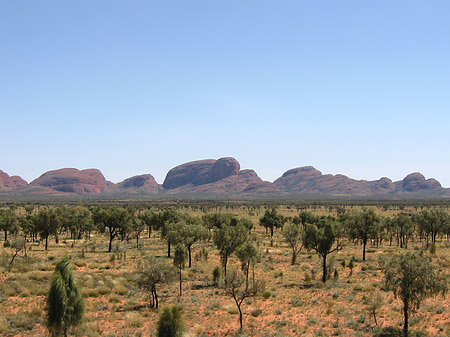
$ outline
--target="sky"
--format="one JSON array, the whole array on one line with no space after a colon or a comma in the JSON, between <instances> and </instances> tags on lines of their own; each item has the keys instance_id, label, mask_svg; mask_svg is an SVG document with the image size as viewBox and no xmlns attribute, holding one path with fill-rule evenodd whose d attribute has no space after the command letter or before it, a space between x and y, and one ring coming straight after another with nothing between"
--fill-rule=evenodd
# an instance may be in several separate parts
<instances>
[{"instance_id":1,"label":"sky","mask_svg":"<svg viewBox=\"0 0 450 337\"><path fill-rule=\"evenodd\" d=\"M263 179L272 181L291 168L311 165L325 173L341 173L356 179L374 180L384 176L398 181L409 173L419 171L428 178L433 177L450 188L450 1L381 0L373 1L350 0L330 1L201 0L127 1L108 0L46 1L5 0L0 3L0 169L30 181L49 170L67 167L100 169L108 180L118 182L133 175L151 173L161 184L168 170L184 162L208 158L235 157L243 168L253 168Z\"/></svg>"}]
</instances>

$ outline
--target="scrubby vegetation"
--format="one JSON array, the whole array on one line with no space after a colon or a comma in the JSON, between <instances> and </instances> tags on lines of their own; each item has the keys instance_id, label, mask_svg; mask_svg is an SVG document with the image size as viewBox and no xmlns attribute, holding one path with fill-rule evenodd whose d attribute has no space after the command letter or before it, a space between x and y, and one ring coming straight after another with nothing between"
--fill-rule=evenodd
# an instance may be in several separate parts
<instances>
[{"instance_id":1,"label":"scrubby vegetation","mask_svg":"<svg viewBox=\"0 0 450 337\"><path fill-rule=\"evenodd\" d=\"M125 204L45 205L13 204L0 206L0 224L2 244L0 255L0 335L46 336L48 332L81 336L150 336L154 335L225 336L390 336L398 335L445 336L450 333L450 298L446 292L450 263L450 221L448 205L394 204L359 205L355 204L290 204L286 205L197 203L147 204L135 203Z\"/></svg>"}]
</instances>

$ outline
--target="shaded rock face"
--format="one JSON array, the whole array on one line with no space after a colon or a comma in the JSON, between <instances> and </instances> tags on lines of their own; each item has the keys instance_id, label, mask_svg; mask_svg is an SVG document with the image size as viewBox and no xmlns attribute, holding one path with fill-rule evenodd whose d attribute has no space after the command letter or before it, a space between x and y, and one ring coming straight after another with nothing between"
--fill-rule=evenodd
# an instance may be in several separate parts
<instances>
[{"instance_id":1,"label":"shaded rock face","mask_svg":"<svg viewBox=\"0 0 450 337\"><path fill-rule=\"evenodd\" d=\"M198 186L215 182L230 176L238 174L240 167L239 163L233 158L222 158L218 160L212 160L210 159L191 162L180 165L172 169L168 172L163 184L163 189L172 189L191 184L195 186Z\"/></svg>"},{"instance_id":2,"label":"shaded rock face","mask_svg":"<svg viewBox=\"0 0 450 337\"><path fill-rule=\"evenodd\" d=\"M143 174L145 175L140 175L129 178L116 185L118 189L118 192L139 193L146 193L155 194L159 192L160 188L159 184L156 181L152 175L148 174Z\"/></svg>"},{"instance_id":3,"label":"shaded rock face","mask_svg":"<svg viewBox=\"0 0 450 337\"><path fill-rule=\"evenodd\" d=\"M302 167L291 169L285 172L282 176L273 182L275 186L282 190L288 191L299 190L303 189L310 184L323 176L320 171L311 166L305 166L307 167Z\"/></svg>"},{"instance_id":4,"label":"shaded rock face","mask_svg":"<svg viewBox=\"0 0 450 337\"><path fill-rule=\"evenodd\" d=\"M385 177L375 181L356 180L340 174L334 175L328 174L324 175L313 167L309 166L293 169L286 171L281 177L274 181L273 185L277 187L282 191L287 192L292 195L319 196L356 196L361 197L396 195L408 194L418 192L422 193L433 192L440 192L442 189L440 183L434 179L426 179L421 173L414 173L407 176L403 181L395 182Z\"/></svg>"},{"instance_id":5,"label":"shaded rock face","mask_svg":"<svg viewBox=\"0 0 450 337\"><path fill-rule=\"evenodd\" d=\"M30 186L38 186L45 187L58 192L88 194L98 194L102 192L102 188L107 183L103 175L99 170L95 169L80 170L72 168L66 168L64 169L54 170L45 173L31 183Z\"/></svg>"},{"instance_id":6,"label":"shaded rock face","mask_svg":"<svg viewBox=\"0 0 450 337\"><path fill-rule=\"evenodd\" d=\"M424 176L420 173L417 172L410 174L403 179L402 184L402 189L406 191L411 192L422 190L430 190L434 189L441 188L441 184L436 180L434 179L430 179L426 180Z\"/></svg>"},{"instance_id":7,"label":"shaded rock face","mask_svg":"<svg viewBox=\"0 0 450 337\"><path fill-rule=\"evenodd\" d=\"M376 192L383 193L389 193L395 191L396 187L392 180L386 177L384 177L379 180L372 182L373 188Z\"/></svg>"},{"instance_id":8,"label":"shaded rock face","mask_svg":"<svg viewBox=\"0 0 450 337\"><path fill-rule=\"evenodd\" d=\"M163 184L164 192L170 194L188 194L211 195L226 195L244 193L250 193L254 194L261 193L278 193L281 191L271 183L261 179L254 170L240 170L240 164L233 158L228 157L215 160L201 160L180 165L169 171Z\"/></svg>"},{"instance_id":9,"label":"shaded rock face","mask_svg":"<svg viewBox=\"0 0 450 337\"><path fill-rule=\"evenodd\" d=\"M206 181L208 173L216 161L214 160L201 160L187 163L180 165L170 170L167 174L163 184L163 189L173 189L191 183L195 183L197 184L202 181Z\"/></svg>"},{"instance_id":10,"label":"shaded rock face","mask_svg":"<svg viewBox=\"0 0 450 337\"><path fill-rule=\"evenodd\" d=\"M261 188L263 186L256 186L259 184L264 183L254 170L241 170L236 174L228 176L220 180L205 184L199 185L189 184L178 187L179 188L165 190L166 193L171 194L187 194L210 195L221 195L238 194L245 191L248 186L255 185L254 191L258 191L257 187ZM265 183L272 185L269 181Z\"/></svg>"},{"instance_id":11,"label":"shaded rock face","mask_svg":"<svg viewBox=\"0 0 450 337\"><path fill-rule=\"evenodd\" d=\"M239 174L240 166L239 162L233 158L221 158L215 162L211 169L210 174L210 182L215 182L230 176Z\"/></svg>"},{"instance_id":12,"label":"shaded rock face","mask_svg":"<svg viewBox=\"0 0 450 337\"><path fill-rule=\"evenodd\" d=\"M25 180L18 176L10 176L6 173L1 170L0 171L0 188L10 189L14 189L20 187L25 186L28 184Z\"/></svg>"}]
</instances>

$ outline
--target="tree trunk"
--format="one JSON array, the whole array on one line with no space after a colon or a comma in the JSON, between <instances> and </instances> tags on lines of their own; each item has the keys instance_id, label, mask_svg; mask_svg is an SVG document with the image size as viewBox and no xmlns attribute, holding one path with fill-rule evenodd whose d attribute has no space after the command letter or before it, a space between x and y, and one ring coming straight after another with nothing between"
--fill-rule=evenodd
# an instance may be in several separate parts
<instances>
[{"instance_id":1,"label":"tree trunk","mask_svg":"<svg viewBox=\"0 0 450 337\"><path fill-rule=\"evenodd\" d=\"M45 238L45 249L47 252L48 248L48 234Z\"/></svg>"},{"instance_id":2,"label":"tree trunk","mask_svg":"<svg viewBox=\"0 0 450 337\"><path fill-rule=\"evenodd\" d=\"M269 229L271 229L271 237L273 237L274 231L274 227L273 226Z\"/></svg>"},{"instance_id":3,"label":"tree trunk","mask_svg":"<svg viewBox=\"0 0 450 337\"><path fill-rule=\"evenodd\" d=\"M291 265L295 265L296 261L297 255L296 249L294 247L293 251L291 263Z\"/></svg>"},{"instance_id":4,"label":"tree trunk","mask_svg":"<svg viewBox=\"0 0 450 337\"><path fill-rule=\"evenodd\" d=\"M155 308L158 308L159 307L159 303L157 294L156 290L156 286L154 284L153 289L154 289L155 303Z\"/></svg>"},{"instance_id":5,"label":"tree trunk","mask_svg":"<svg viewBox=\"0 0 450 337\"><path fill-rule=\"evenodd\" d=\"M255 286L255 263L253 263L252 266L252 282L254 288Z\"/></svg>"},{"instance_id":6,"label":"tree trunk","mask_svg":"<svg viewBox=\"0 0 450 337\"><path fill-rule=\"evenodd\" d=\"M248 290L249 278L249 272L250 266L250 262L248 262L246 268L246 291Z\"/></svg>"},{"instance_id":7,"label":"tree trunk","mask_svg":"<svg viewBox=\"0 0 450 337\"><path fill-rule=\"evenodd\" d=\"M190 245L186 248L188 248L188 267L191 268L192 264L191 251L191 247Z\"/></svg>"},{"instance_id":8,"label":"tree trunk","mask_svg":"<svg viewBox=\"0 0 450 337\"><path fill-rule=\"evenodd\" d=\"M367 260L366 259L366 252L367 238L364 238L363 241L363 261Z\"/></svg>"},{"instance_id":9,"label":"tree trunk","mask_svg":"<svg viewBox=\"0 0 450 337\"><path fill-rule=\"evenodd\" d=\"M6 228L4 231L5 236L4 234L4 240L6 243L8 236L8 232Z\"/></svg>"},{"instance_id":10,"label":"tree trunk","mask_svg":"<svg viewBox=\"0 0 450 337\"><path fill-rule=\"evenodd\" d=\"M403 326L404 337L408 337L408 311L409 307L408 302L406 299L404 302L404 328Z\"/></svg>"},{"instance_id":11,"label":"tree trunk","mask_svg":"<svg viewBox=\"0 0 450 337\"><path fill-rule=\"evenodd\" d=\"M179 272L179 294L181 298L182 296L182 268L180 263Z\"/></svg>"},{"instance_id":12,"label":"tree trunk","mask_svg":"<svg viewBox=\"0 0 450 337\"><path fill-rule=\"evenodd\" d=\"M236 298L235 297L235 301L239 312L239 317L240 329L238 330L242 331L243 329L243 314L241 308L242 301L241 303L238 302Z\"/></svg>"},{"instance_id":13,"label":"tree trunk","mask_svg":"<svg viewBox=\"0 0 450 337\"><path fill-rule=\"evenodd\" d=\"M327 272L326 259L327 255L323 255L323 274L322 281L325 283L327 279Z\"/></svg>"},{"instance_id":14,"label":"tree trunk","mask_svg":"<svg viewBox=\"0 0 450 337\"><path fill-rule=\"evenodd\" d=\"M169 238L168 241L168 257L171 257L171 243Z\"/></svg>"},{"instance_id":15,"label":"tree trunk","mask_svg":"<svg viewBox=\"0 0 450 337\"><path fill-rule=\"evenodd\" d=\"M113 239L114 237L112 233L110 233L110 237L109 244L108 252L112 252L112 245Z\"/></svg>"},{"instance_id":16,"label":"tree trunk","mask_svg":"<svg viewBox=\"0 0 450 337\"><path fill-rule=\"evenodd\" d=\"M223 263L224 277L225 278L227 274L227 258L229 257L225 256L224 259Z\"/></svg>"},{"instance_id":17,"label":"tree trunk","mask_svg":"<svg viewBox=\"0 0 450 337\"><path fill-rule=\"evenodd\" d=\"M154 287L152 284L151 289L151 294L152 298L151 296L150 308L154 308L155 306L155 296Z\"/></svg>"},{"instance_id":18,"label":"tree trunk","mask_svg":"<svg viewBox=\"0 0 450 337\"><path fill-rule=\"evenodd\" d=\"M16 251L12 258L12 260L10 262L8 269L9 273L11 271L12 265L15 259L19 252L19 251L20 250Z\"/></svg>"}]
</instances>

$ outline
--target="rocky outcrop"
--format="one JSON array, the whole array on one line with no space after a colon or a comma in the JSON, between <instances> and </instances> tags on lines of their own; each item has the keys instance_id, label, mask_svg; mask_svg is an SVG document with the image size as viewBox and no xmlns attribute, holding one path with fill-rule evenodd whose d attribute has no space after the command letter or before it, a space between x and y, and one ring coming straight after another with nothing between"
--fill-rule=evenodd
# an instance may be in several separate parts
<instances>
[{"instance_id":1,"label":"rocky outcrop","mask_svg":"<svg viewBox=\"0 0 450 337\"><path fill-rule=\"evenodd\" d=\"M68 195L80 195L84 194L110 198L114 197L155 195L163 197L185 196L194 197L212 197L216 196L234 198L244 197L291 198L361 198L431 198L450 198L450 189L442 188L441 184L435 179L426 179L422 174L417 172L408 175L403 180L394 182L390 179L385 177L375 181L355 180L341 174L323 174L312 166L298 167L287 171L272 183L261 179L254 170L240 170L240 164L233 158L228 157L216 160L212 159L194 161L177 166L169 171L162 186L158 184L152 175L146 174L135 176L116 184L107 181L99 170L95 169L81 170L70 168L51 171L45 173L29 184L18 176L12 177L0 170L0 193L3 198L8 195L21 196L30 196L49 195L53 196Z\"/></svg>"},{"instance_id":2,"label":"rocky outcrop","mask_svg":"<svg viewBox=\"0 0 450 337\"><path fill-rule=\"evenodd\" d=\"M216 161L214 160L200 160L183 164L176 167L170 170L167 174L162 186L165 189L174 189L178 187L190 184L199 185L207 182L208 174Z\"/></svg>"},{"instance_id":3,"label":"rocky outcrop","mask_svg":"<svg viewBox=\"0 0 450 337\"><path fill-rule=\"evenodd\" d=\"M288 192L295 191L300 191L306 188L311 184L316 181L323 176L321 172L311 166L306 166L288 170L279 178L272 183L281 190Z\"/></svg>"},{"instance_id":4,"label":"rocky outcrop","mask_svg":"<svg viewBox=\"0 0 450 337\"><path fill-rule=\"evenodd\" d=\"M279 192L279 189L269 182L265 182L252 170L240 170L240 164L233 158L228 157L215 160L201 160L180 165L170 170L162 186L166 194L172 194L223 195L234 195L242 193L268 193L266 191Z\"/></svg>"},{"instance_id":5,"label":"rocky outcrop","mask_svg":"<svg viewBox=\"0 0 450 337\"><path fill-rule=\"evenodd\" d=\"M137 194L156 194L160 192L160 186L151 174L143 174L145 175L140 175L129 178L115 185L116 189L115 189L118 193Z\"/></svg>"},{"instance_id":6,"label":"rocky outcrop","mask_svg":"<svg viewBox=\"0 0 450 337\"><path fill-rule=\"evenodd\" d=\"M102 192L102 188L107 184L107 182L102 173L96 169L92 169L80 170L72 168L65 168L46 172L38 178L30 183L30 187L42 187L46 188L50 191L67 193L86 194L98 194Z\"/></svg>"},{"instance_id":7,"label":"rocky outcrop","mask_svg":"<svg viewBox=\"0 0 450 337\"><path fill-rule=\"evenodd\" d=\"M10 176L6 173L1 170L0 171L0 189L14 189L25 186L28 184L25 180L18 176Z\"/></svg>"},{"instance_id":8,"label":"rocky outcrop","mask_svg":"<svg viewBox=\"0 0 450 337\"><path fill-rule=\"evenodd\" d=\"M404 196L413 193L428 193L438 195L444 190L436 179L426 179L421 173L414 173L407 176L403 181L395 182L385 177L376 181L356 180L340 174L334 175L329 174L325 175L311 166L306 166L293 169L286 171L281 177L274 181L273 185L277 186L281 191L285 191L294 196L318 196L341 197L371 197Z\"/></svg>"},{"instance_id":9,"label":"rocky outcrop","mask_svg":"<svg viewBox=\"0 0 450 337\"><path fill-rule=\"evenodd\" d=\"M374 191L378 194L382 194L395 192L396 188L395 184L392 180L386 177L384 177L380 179L372 182L372 187Z\"/></svg>"},{"instance_id":10,"label":"rocky outcrop","mask_svg":"<svg viewBox=\"0 0 450 337\"><path fill-rule=\"evenodd\" d=\"M168 172L163 184L163 189L174 189L182 186L189 185L198 186L213 183L230 176L236 175L239 173L240 167L239 163L233 158L223 158L216 160L211 160L213 159L194 161L180 165L172 169Z\"/></svg>"},{"instance_id":11,"label":"rocky outcrop","mask_svg":"<svg viewBox=\"0 0 450 337\"><path fill-rule=\"evenodd\" d=\"M402 190L410 192L414 192L422 190L430 190L437 189L441 188L441 184L435 179L430 179L426 180L424 176L418 172L410 174L403 179L402 184Z\"/></svg>"}]
</instances>

